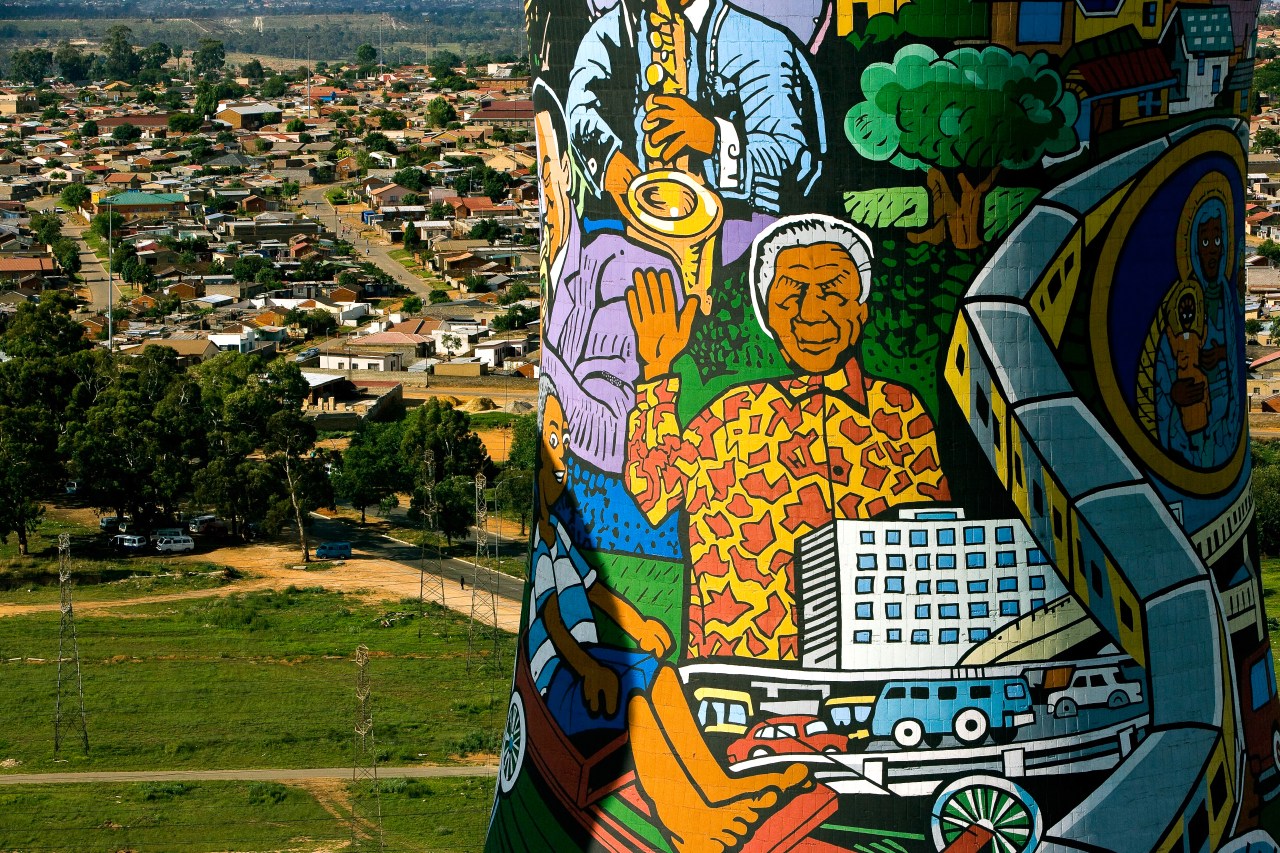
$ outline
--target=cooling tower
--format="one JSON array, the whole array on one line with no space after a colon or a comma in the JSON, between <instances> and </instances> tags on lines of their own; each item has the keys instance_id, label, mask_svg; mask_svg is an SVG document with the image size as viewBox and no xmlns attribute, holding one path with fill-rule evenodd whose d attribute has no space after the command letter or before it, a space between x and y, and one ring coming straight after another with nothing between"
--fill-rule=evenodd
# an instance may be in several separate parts
<instances>
[{"instance_id":1,"label":"cooling tower","mask_svg":"<svg viewBox=\"0 0 1280 853\"><path fill-rule=\"evenodd\" d=\"M593 0L526 1L543 202L540 450L527 598L487 851L867 852L1277 851L1265 828L1280 779L1276 689L1253 521L1244 346L1246 152L1257 4L1153 0Z\"/></svg>"}]
</instances>

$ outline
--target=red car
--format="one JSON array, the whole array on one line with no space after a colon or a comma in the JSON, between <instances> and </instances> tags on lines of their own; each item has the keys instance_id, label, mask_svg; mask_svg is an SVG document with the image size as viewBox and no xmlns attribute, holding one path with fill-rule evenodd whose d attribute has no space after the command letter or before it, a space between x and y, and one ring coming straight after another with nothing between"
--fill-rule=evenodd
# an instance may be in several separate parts
<instances>
[{"instance_id":1,"label":"red car","mask_svg":"<svg viewBox=\"0 0 1280 853\"><path fill-rule=\"evenodd\" d=\"M748 759L772 755L782 755L840 753L847 751L848 735L833 732L825 722L817 717L805 715L772 718L757 724L730 745L727 751L727 758L734 763Z\"/></svg>"}]
</instances>

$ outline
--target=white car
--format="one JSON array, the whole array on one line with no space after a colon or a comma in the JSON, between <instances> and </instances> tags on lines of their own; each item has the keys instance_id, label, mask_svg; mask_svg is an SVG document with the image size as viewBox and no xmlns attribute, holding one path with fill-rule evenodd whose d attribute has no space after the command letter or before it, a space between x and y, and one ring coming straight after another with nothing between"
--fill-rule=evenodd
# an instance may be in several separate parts
<instances>
[{"instance_id":1,"label":"white car","mask_svg":"<svg viewBox=\"0 0 1280 853\"><path fill-rule=\"evenodd\" d=\"M195 547L194 540L189 536L181 536L161 537L157 539L155 547L158 552L176 552L193 551Z\"/></svg>"},{"instance_id":2,"label":"white car","mask_svg":"<svg viewBox=\"0 0 1280 853\"><path fill-rule=\"evenodd\" d=\"M1076 670L1068 687L1048 694L1047 703L1050 713L1059 718L1074 717L1080 707L1103 706L1115 709L1124 707L1142 700L1141 683L1124 680L1118 667Z\"/></svg>"}]
</instances>

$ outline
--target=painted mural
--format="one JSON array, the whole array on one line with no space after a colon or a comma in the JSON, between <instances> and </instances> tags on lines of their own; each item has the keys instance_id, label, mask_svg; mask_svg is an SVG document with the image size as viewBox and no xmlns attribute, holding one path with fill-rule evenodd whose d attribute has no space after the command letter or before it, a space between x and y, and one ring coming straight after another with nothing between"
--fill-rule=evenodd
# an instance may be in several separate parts
<instances>
[{"instance_id":1,"label":"painted mural","mask_svg":"<svg viewBox=\"0 0 1280 853\"><path fill-rule=\"evenodd\" d=\"M1091 851L1277 852L1266 819L1280 816L1280 708L1259 580L1243 393L1243 181L1257 2L1140 0L526 0L544 205L541 445L528 593L487 850L859 853Z\"/></svg>"}]
</instances>

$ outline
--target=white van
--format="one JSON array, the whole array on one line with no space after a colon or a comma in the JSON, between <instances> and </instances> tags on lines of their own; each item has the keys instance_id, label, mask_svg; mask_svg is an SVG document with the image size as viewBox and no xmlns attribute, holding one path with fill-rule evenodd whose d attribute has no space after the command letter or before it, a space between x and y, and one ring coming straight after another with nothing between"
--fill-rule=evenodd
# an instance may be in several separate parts
<instances>
[{"instance_id":1,"label":"white van","mask_svg":"<svg viewBox=\"0 0 1280 853\"><path fill-rule=\"evenodd\" d=\"M193 551L195 547L195 541L189 536L182 535L176 536L160 537L156 542L156 550L159 552L176 552Z\"/></svg>"}]
</instances>

